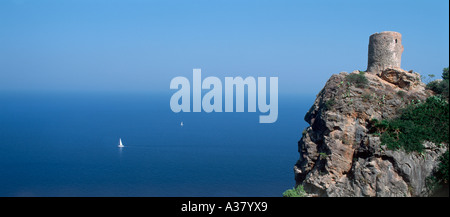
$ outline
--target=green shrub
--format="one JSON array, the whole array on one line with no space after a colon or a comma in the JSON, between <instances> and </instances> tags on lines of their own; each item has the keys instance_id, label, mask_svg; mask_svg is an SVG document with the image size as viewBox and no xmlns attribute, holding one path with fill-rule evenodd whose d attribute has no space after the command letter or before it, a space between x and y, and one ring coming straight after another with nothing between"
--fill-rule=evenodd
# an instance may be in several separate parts
<instances>
[{"instance_id":1,"label":"green shrub","mask_svg":"<svg viewBox=\"0 0 450 217\"><path fill-rule=\"evenodd\" d=\"M368 81L366 77L365 76L365 72L361 71L358 73L360 74L352 73L348 75L347 75L346 79L349 83L354 85L359 88L364 88L368 85Z\"/></svg>"},{"instance_id":2,"label":"green shrub","mask_svg":"<svg viewBox=\"0 0 450 217\"><path fill-rule=\"evenodd\" d=\"M299 185L295 188L286 190L283 194L283 197L306 197L307 195L302 185Z\"/></svg>"},{"instance_id":3,"label":"green shrub","mask_svg":"<svg viewBox=\"0 0 450 217\"><path fill-rule=\"evenodd\" d=\"M437 169L435 176L440 183L448 183L449 177L449 151L447 150L439 159L440 162Z\"/></svg>"},{"instance_id":4,"label":"green shrub","mask_svg":"<svg viewBox=\"0 0 450 217\"><path fill-rule=\"evenodd\" d=\"M437 94L444 96L447 100L449 97L449 81L448 77L449 67L443 69L443 71L442 76L443 80L436 80L432 81L427 84L426 88L431 90Z\"/></svg>"},{"instance_id":5,"label":"green shrub","mask_svg":"<svg viewBox=\"0 0 450 217\"><path fill-rule=\"evenodd\" d=\"M445 186L447 186L447 191L448 189L448 181L449 175L448 177L449 167L449 152L448 149L445 153L440 156L438 166L436 170L433 174L426 178L426 184L428 189L433 193L439 195L438 191L439 192L445 192ZM448 196L448 191L446 195Z\"/></svg>"},{"instance_id":6,"label":"green shrub","mask_svg":"<svg viewBox=\"0 0 450 217\"><path fill-rule=\"evenodd\" d=\"M449 80L449 67L443 69L442 79L445 80Z\"/></svg>"},{"instance_id":7,"label":"green shrub","mask_svg":"<svg viewBox=\"0 0 450 217\"><path fill-rule=\"evenodd\" d=\"M408 152L416 151L421 153L423 150L423 142L428 141L439 144L444 142L448 144L449 142L449 103L439 96L432 96L427 99L426 102L415 104L413 104L406 108L398 118L391 120L386 120L380 121L376 120L372 120L375 131L381 135L381 143L391 149L399 149L401 148Z\"/></svg>"},{"instance_id":8,"label":"green shrub","mask_svg":"<svg viewBox=\"0 0 450 217\"><path fill-rule=\"evenodd\" d=\"M430 90L431 90L437 94L443 95L444 97L448 99L449 93L449 80L447 79L445 80L437 80L431 81L431 82L427 84L426 88Z\"/></svg>"}]
</instances>

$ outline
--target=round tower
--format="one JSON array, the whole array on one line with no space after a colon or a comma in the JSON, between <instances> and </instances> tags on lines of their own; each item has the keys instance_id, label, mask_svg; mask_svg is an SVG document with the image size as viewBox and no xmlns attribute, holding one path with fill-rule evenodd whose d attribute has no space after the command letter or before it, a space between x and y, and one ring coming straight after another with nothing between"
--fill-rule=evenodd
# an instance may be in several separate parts
<instances>
[{"instance_id":1,"label":"round tower","mask_svg":"<svg viewBox=\"0 0 450 217\"><path fill-rule=\"evenodd\" d=\"M402 36L399 32L385 31L386 32L376 33L370 36L369 42L368 57L368 66L367 71L372 73L379 74L384 70L388 68L401 68L401 56L404 49L402 43Z\"/></svg>"}]
</instances>

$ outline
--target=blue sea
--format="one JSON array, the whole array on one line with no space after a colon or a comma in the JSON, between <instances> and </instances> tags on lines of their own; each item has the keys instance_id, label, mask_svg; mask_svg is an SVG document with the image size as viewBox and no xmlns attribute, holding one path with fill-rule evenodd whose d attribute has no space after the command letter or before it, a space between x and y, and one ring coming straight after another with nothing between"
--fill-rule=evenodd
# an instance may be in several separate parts
<instances>
[{"instance_id":1,"label":"blue sea","mask_svg":"<svg viewBox=\"0 0 450 217\"><path fill-rule=\"evenodd\" d=\"M279 113L277 122L270 124L259 124L259 113L213 113L173 113L169 106L170 95L162 94L109 93L3 93L0 96L0 196L45 196L141 196L145 197L162 196L168 197L179 196L204 196L219 197L224 196L277 197L295 184L293 166L298 159L297 144L303 130L307 125L303 118L313 101L313 97L289 96L279 96ZM117 147L120 137L125 147L121 149Z\"/></svg>"}]
</instances>

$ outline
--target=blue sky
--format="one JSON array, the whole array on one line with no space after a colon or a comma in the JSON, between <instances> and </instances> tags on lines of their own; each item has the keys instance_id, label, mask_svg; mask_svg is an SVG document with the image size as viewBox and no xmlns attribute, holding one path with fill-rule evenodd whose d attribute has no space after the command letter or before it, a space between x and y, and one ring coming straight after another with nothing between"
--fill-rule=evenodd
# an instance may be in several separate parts
<instances>
[{"instance_id":1,"label":"blue sky","mask_svg":"<svg viewBox=\"0 0 450 217\"><path fill-rule=\"evenodd\" d=\"M165 0L130 0L126 1L108 0L52 0L1 0L0 5L0 92L18 91L93 92L97 91L152 92L168 93L170 81L175 76L185 76L192 80L192 68L202 68L203 76L216 76L222 79L226 76L279 76L279 94L317 94L332 74L366 68L368 39L372 33L384 31L397 31L402 33L404 47L402 67L407 70L412 69L423 74L440 74L449 64L449 2L445 0L419 1L336 1L200 0L183 1Z\"/></svg>"}]
</instances>

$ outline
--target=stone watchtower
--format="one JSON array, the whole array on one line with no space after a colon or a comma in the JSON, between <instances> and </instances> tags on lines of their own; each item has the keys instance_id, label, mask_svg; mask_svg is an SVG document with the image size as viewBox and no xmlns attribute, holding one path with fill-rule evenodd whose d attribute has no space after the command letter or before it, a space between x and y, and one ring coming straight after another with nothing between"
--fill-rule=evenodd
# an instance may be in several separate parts
<instances>
[{"instance_id":1,"label":"stone watchtower","mask_svg":"<svg viewBox=\"0 0 450 217\"><path fill-rule=\"evenodd\" d=\"M369 42L368 57L368 66L367 71L376 74L380 75L382 71L388 68L401 69L401 56L404 49L402 43L402 36L399 32L385 31L386 32L376 33L370 36Z\"/></svg>"}]
</instances>

